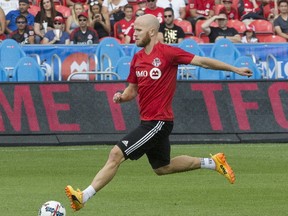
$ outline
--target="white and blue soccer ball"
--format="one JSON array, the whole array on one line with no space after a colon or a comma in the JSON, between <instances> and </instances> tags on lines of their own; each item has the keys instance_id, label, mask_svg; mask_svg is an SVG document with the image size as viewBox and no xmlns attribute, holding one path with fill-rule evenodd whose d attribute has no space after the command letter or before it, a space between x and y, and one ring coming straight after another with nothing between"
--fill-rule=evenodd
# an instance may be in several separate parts
<instances>
[{"instance_id":1,"label":"white and blue soccer ball","mask_svg":"<svg viewBox=\"0 0 288 216\"><path fill-rule=\"evenodd\" d=\"M66 210L65 208L60 202L56 201L48 201L44 203L39 210L38 216L66 216Z\"/></svg>"}]
</instances>

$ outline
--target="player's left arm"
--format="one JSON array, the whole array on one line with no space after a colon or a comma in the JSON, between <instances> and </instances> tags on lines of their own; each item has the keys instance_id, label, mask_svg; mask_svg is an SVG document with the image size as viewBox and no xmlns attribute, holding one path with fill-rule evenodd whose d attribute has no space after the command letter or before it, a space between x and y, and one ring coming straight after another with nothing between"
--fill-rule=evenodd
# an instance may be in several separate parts
<instances>
[{"instance_id":1,"label":"player's left arm","mask_svg":"<svg viewBox=\"0 0 288 216\"><path fill-rule=\"evenodd\" d=\"M194 57L190 63L191 64L209 69L220 70L231 71L243 76L252 76L253 72L248 68L243 67L239 68L233 66L225 63L221 61L215 59L204 57L198 56L194 56Z\"/></svg>"},{"instance_id":2,"label":"player's left arm","mask_svg":"<svg viewBox=\"0 0 288 216\"><path fill-rule=\"evenodd\" d=\"M138 89L138 85L133 83L129 83L129 84L125 89L123 93L119 92L115 93L113 97L113 101L116 103L120 103L130 101L134 99L137 95Z\"/></svg>"}]
</instances>

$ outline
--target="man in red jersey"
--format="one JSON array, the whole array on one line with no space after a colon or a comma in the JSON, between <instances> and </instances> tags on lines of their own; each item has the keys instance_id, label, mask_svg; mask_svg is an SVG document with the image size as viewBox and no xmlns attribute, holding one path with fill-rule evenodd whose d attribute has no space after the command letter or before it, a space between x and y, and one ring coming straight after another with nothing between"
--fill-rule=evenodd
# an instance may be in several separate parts
<instances>
[{"instance_id":1,"label":"man in red jersey","mask_svg":"<svg viewBox=\"0 0 288 216\"><path fill-rule=\"evenodd\" d=\"M157 18L159 22L159 23L163 23L164 21L164 8L159 7L155 4L157 4L157 0L146 0L147 2L147 8L144 10L145 14L151 14L157 17Z\"/></svg>"},{"instance_id":2,"label":"man in red jersey","mask_svg":"<svg viewBox=\"0 0 288 216\"><path fill-rule=\"evenodd\" d=\"M116 104L130 101L139 96L139 101L141 121L140 125L117 143L110 152L107 162L103 167L96 175L91 184L83 192L79 190L74 190L69 184L65 189L66 194L71 202L71 207L76 211L81 209L88 200L110 182L116 174L121 163L128 159L136 160L146 154L152 168L157 175L163 175L194 170L202 168L215 170L226 177L230 183L234 183L235 177L232 168L227 164L224 153L219 153L209 158L200 158L183 155L170 159L170 147L169 136L173 127L173 120L172 101L176 87L176 77L178 64L190 64L213 69L230 71L247 76L251 76L252 72L247 68L238 68L213 59L193 55L177 47L173 47L165 44L159 43L157 39L158 30L160 24L155 16L147 14L137 18L134 24L136 45L145 48L135 54L131 64L130 73L127 80L129 84L123 93L115 93L113 100Z\"/></svg>"}]
</instances>

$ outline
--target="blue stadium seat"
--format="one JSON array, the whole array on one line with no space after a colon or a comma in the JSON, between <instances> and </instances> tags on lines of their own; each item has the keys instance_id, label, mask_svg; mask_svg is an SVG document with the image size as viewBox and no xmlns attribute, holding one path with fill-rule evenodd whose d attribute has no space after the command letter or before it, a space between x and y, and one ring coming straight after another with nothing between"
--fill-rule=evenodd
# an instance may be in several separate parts
<instances>
[{"instance_id":1,"label":"blue stadium seat","mask_svg":"<svg viewBox=\"0 0 288 216\"><path fill-rule=\"evenodd\" d=\"M18 62L13 71L13 81L43 81L45 80L45 76L44 72L41 68L39 64L31 57L26 56L26 57L21 58Z\"/></svg>"},{"instance_id":2,"label":"blue stadium seat","mask_svg":"<svg viewBox=\"0 0 288 216\"><path fill-rule=\"evenodd\" d=\"M121 80L126 80L129 74L130 70L130 64L132 60L133 57L131 56L124 56L122 57L118 60L116 65L115 72L119 75Z\"/></svg>"},{"instance_id":3,"label":"blue stadium seat","mask_svg":"<svg viewBox=\"0 0 288 216\"><path fill-rule=\"evenodd\" d=\"M234 73L233 72L232 79L239 80L248 79L261 79L262 77L260 70L258 69L256 65L253 61L251 57L247 56L242 56L238 58L237 58L234 64L235 67L246 67L252 70L254 75L249 78L246 76L242 76L238 74Z\"/></svg>"},{"instance_id":4,"label":"blue stadium seat","mask_svg":"<svg viewBox=\"0 0 288 216\"><path fill-rule=\"evenodd\" d=\"M142 49L144 48L142 47L138 47L135 43L133 47L132 47L130 55L133 57L136 53Z\"/></svg>"},{"instance_id":5,"label":"blue stadium seat","mask_svg":"<svg viewBox=\"0 0 288 216\"><path fill-rule=\"evenodd\" d=\"M1 64L0 67L0 82L4 82L7 81L7 75L5 70Z\"/></svg>"},{"instance_id":6,"label":"blue stadium seat","mask_svg":"<svg viewBox=\"0 0 288 216\"><path fill-rule=\"evenodd\" d=\"M190 80L197 79L198 77L197 70L198 66L188 65L179 65L178 68L177 80ZM188 39L184 39L180 44L179 42L178 47L190 53L200 56L205 56L205 54L201 47L200 47L196 41L190 38L186 38Z\"/></svg>"},{"instance_id":7,"label":"blue stadium seat","mask_svg":"<svg viewBox=\"0 0 288 216\"><path fill-rule=\"evenodd\" d=\"M234 65L235 62L237 58L241 56L240 52L239 51L233 43L229 40L225 38L224 38L217 40L213 45L210 53L210 57L221 61L229 64ZM231 76L230 72L225 72L227 77L229 77Z\"/></svg>"},{"instance_id":8,"label":"blue stadium seat","mask_svg":"<svg viewBox=\"0 0 288 216\"><path fill-rule=\"evenodd\" d=\"M111 72L116 65L118 59L126 55L122 47L115 38L111 37L107 37L102 40L101 41L97 47L96 54L99 63L98 67L98 71L105 72Z\"/></svg>"},{"instance_id":9,"label":"blue stadium seat","mask_svg":"<svg viewBox=\"0 0 288 216\"><path fill-rule=\"evenodd\" d=\"M241 56L240 52L230 40L224 38L216 41L213 45L210 53L210 57L224 62L233 65L236 59Z\"/></svg>"},{"instance_id":10,"label":"blue stadium seat","mask_svg":"<svg viewBox=\"0 0 288 216\"><path fill-rule=\"evenodd\" d=\"M201 47L200 47L196 41L190 38L187 38L182 41L182 42L178 44L178 47L190 53L200 56L205 56L205 54Z\"/></svg>"},{"instance_id":11,"label":"blue stadium seat","mask_svg":"<svg viewBox=\"0 0 288 216\"><path fill-rule=\"evenodd\" d=\"M0 61L2 65L9 77L11 77L13 70L17 63L22 57L26 56L26 54L23 50L22 48L15 40L11 39L7 39L2 41L0 49Z\"/></svg>"},{"instance_id":12,"label":"blue stadium seat","mask_svg":"<svg viewBox=\"0 0 288 216\"><path fill-rule=\"evenodd\" d=\"M208 69L200 67L197 68L198 79L201 80L226 80L226 73L223 71Z\"/></svg>"}]
</instances>

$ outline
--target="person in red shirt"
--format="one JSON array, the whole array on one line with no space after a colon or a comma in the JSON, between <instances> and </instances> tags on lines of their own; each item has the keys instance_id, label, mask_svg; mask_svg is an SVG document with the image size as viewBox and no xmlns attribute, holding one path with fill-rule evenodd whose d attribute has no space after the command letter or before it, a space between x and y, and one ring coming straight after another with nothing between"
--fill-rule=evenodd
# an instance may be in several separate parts
<instances>
[{"instance_id":1,"label":"person in red shirt","mask_svg":"<svg viewBox=\"0 0 288 216\"><path fill-rule=\"evenodd\" d=\"M122 41L124 41L125 32L132 26L134 22L133 11L133 6L128 4L124 6L124 9L125 17L119 21L114 24L116 27L116 33L115 31L114 36Z\"/></svg>"},{"instance_id":2,"label":"person in red shirt","mask_svg":"<svg viewBox=\"0 0 288 216\"><path fill-rule=\"evenodd\" d=\"M191 23L193 27L193 29L195 29L196 23L199 20L205 20L211 18L214 14L214 12L215 0L189 0L190 17L187 18Z\"/></svg>"},{"instance_id":3,"label":"person in red shirt","mask_svg":"<svg viewBox=\"0 0 288 216\"><path fill-rule=\"evenodd\" d=\"M157 17L157 18L159 22L159 23L163 23L164 21L164 8L158 7L157 4L157 0L146 0L147 2L146 6L148 7L144 10L145 14L151 14Z\"/></svg>"},{"instance_id":4,"label":"person in red shirt","mask_svg":"<svg viewBox=\"0 0 288 216\"><path fill-rule=\"evenodd\" d=\"M232 5L232 0L223 0L224 7L221 9L220 9L219 13L224 13L222 12L226 13L228 20L238 20L238 13L237 9L235 9Z\"/></svg>"},{"instance_id":5,"label":"person in red shirt","mask_svg":"<svg viewBox=\"0 0 288 216\"><path fill-rule=\"evenodd\" d=\"M184 155L178 156L170 159L170 147L169 136L173 128L173 121L174 117L172 109L172 102L176 87L176 77L179 64L191 64L212 69L231 71L246 76L252 76L251 70L247 68L238 68L213 59L194 55L179 48L160 43L157 39L158 30L160 24L156 17L150 14L146 14L137 18L134 24L136 45L144 48L135 54L131 63L130 72L127 80L129 84L122 93L118 92L113 96L114 103L124 103L132 100L139 96L139 102L141 123L138 127L119 141L111 150L106 163L103 167L96 175L91 184L83 192L79 190L74 190L71 185L66 186L65 191L71 203L71 207L76 211L84 207L84 204L110 182L116 174L120 166L126 159L137 160L145 154L152 168L157 175L163 175L194 170L202 168L215 170L226 177L230 183L234 183L235 177L233 170L228 164L223 153L219 153L209 158L201 158Z\"/></svg>"}]
</instances>

